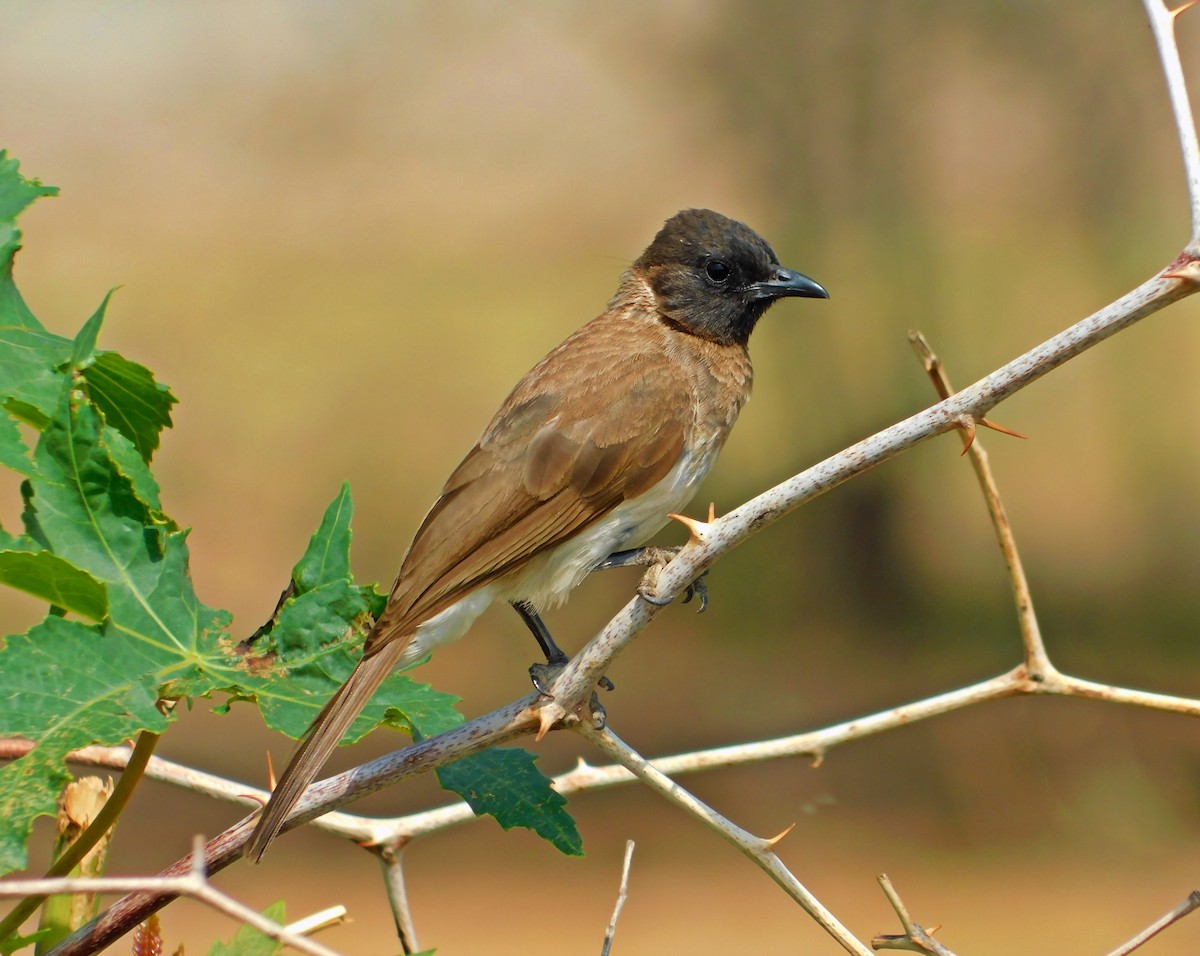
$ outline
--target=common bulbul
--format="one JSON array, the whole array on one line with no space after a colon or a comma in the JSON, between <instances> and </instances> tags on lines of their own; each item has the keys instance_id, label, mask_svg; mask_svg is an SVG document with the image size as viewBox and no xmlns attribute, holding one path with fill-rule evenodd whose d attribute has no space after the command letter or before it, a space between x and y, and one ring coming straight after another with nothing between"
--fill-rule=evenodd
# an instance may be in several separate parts
<instances>
[{"instance_id":1,"label":"common bulbul","mask_svg":"<svg viewBox=\"0 0 1200 956\"><path fill-rule=\"evenodd\" d=\"M381 682L393 669L413 664L436 647L459 638L493 600L506 599L536 623L536 610L557 604L613 552L645 542L686 505L713 464L751 390L752 370L746 344L757 322L775 300L785 297L828 298L825 288L806 276L781 266L769 243L745 225L710 210L690 209L672 216L624 276L606 309L542 359L513 389L477 442L452 474L415 535L383 610L367 636L361 661L317 716L274 791L244 852L259 859L312 779Z\"/></svg>"}]
</instances>

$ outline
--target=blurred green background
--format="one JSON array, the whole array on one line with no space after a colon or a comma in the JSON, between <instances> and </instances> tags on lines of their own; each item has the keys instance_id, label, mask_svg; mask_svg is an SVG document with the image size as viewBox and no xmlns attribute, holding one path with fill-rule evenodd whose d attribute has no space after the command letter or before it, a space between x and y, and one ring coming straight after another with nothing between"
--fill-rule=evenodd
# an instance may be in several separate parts
<instances>
[{"instance_id":1,"label":"blurred green background","mask_svg":"<svg viewBox=\"0 0 1200 956\"><path fill-rule=\"evenodd\" d=\"M556 3L217 2L174 4L8 0L0 10L3 142L27 173L64 189L26 214L17 278L32 308L54 331L73 334L110 286L120 283L101 342L151 366L183 401L155 462L169 512L191 526L192 570L203 600L233 610L239 634L264 621L325 505L346 478L356 494L355 568L362 579L389 582L420 516L513 382L542 354L602 308L620 273L677 208L705 205L746 221L772 241L783 262L825 283L832 301L779 305L755 334L756 394L692 513L731 506L932 401L904 335L920 327L963 386L1118 296L1169 262L1187 237L1186 196L1162 78L1137 0ZM862 937L897 928L873 875L887 870L921 922L944 923L943 941L963 953L1045 952L1105 953L1197 886L1200 741L1191 720L1078 701L1016 700L981 707L835 750L818 770L799 760L689 778L701 797L763 835L799 821L781 852L797 874ZM1014 666L1020 650L1005 576L976 484L953 436L944 436L818 500L733 553L711 574L714 607L702 618L679 606L661 615L611 673L619 690L606 701L614 730L649 755L801 731L953 688ZM1200 335L1187 301L1118 336L1002 405L992 416L1030 440L985 434L1055 661L1089 678L1198 695ZM412 847L408 874L422 943L445 953L596 951L615 896L624 839L639 840L615 953L836 950L743 858L649 795L630 788L574 798L589 856L567 861L533 838L483 822ZM355 921L323 938L353 954L397 951L374 865L359 851L315 834L292 834L261 867L228 870L219 881L256 906L286 895L293 917L336 901L350 905ZM533 647L514 614L496 609L421 672L477 713L524 693ZM123 825L111 865L124 874L158 868L241 814L147 783ZM261 784L268 746L279 764L290 750L241 705L228 719L189 711L159 753ZM593 580L548 621L566 647L577 647L629 597L636 576L617 572ZM167 939L201 953L230 924L183 903L164 914ZM379 813L426 807L442 798L423 780L362 804ZM1145 951L1194 954L1200 928L1185 921ZM548 773L569 767L580 744L561 735L539 747ZM24 629L41 610L4 594L3 633ZM1200 15L1182 19L1185 64L1196 74ZM18 524L15 482L6 483L0 523ZM378 734L339 767L397 743Z\"/></svg>"}]
</instances>

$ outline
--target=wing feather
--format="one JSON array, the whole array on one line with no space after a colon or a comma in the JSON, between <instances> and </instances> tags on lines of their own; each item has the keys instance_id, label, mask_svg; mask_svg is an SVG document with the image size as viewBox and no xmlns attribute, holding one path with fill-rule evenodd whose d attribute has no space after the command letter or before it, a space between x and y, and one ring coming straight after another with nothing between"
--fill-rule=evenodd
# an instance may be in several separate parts
<instances>
[{"instance_id":1,"label":"wing feather","mask_svg":"<svg viewBox=\"0 0 1200 956\"><path fill-rule=\"evenodd\" d=\"M618 356L602 342L586 342L586 329L548 357L519 384L477 444L455 470L418 531L366 650L369 655L397 637L402 637L473 590L504 576L602 518L623 501L642 493L667 476L681 455L694 415L689 385L663 351Z\"/></svg>"}]
</instances>

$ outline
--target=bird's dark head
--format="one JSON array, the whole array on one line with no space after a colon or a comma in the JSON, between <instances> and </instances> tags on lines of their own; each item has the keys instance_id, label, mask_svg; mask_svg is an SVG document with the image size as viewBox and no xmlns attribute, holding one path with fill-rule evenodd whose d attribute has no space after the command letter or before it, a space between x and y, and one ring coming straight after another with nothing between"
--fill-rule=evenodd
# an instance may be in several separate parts
<instances>
[{"instance_id":1,"label":"bird's dark head","mask_svg":"<svg viewBox=\"0 0 1200 956\"><path fill-rule=\"evenodd\" d=\"M766 241L747 226L710 210L694 209L681 211L669 219L633 267L634 273L644 277L657 298L660 313L666 321L689 332L725 344L745 345L759 318L776 299L787 297L828 298L826 290L812 279L781 266L776 255Z\"/></svg>"}]
</instances>

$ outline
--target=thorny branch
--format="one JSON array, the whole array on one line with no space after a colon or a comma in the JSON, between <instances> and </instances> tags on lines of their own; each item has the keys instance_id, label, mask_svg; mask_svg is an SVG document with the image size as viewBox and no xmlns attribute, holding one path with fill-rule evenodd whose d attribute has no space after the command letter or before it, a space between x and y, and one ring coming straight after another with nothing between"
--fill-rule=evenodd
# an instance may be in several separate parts
<instances>
[{"instance_id":1,"label":"thorny branch","mask_svg":"<svg viewBox=\"0 0 1200 956\"><path fill-rule=\"evenodd\" d=\"M334 951L302 936L295 928L281 926L216 889L209 883L202 849L203 839L197 838L191 858L193 862L187 872L172 877L90 878L58 877L0 881L0 897L47 896L65 894L111 894L135 892L148 892L191 897L215 910L252 927L267 936L311 956L338 956ZM328 923L331 917L327 910L313 929Z\"/></svg>"},{"instance_id":2,"label":"thorny branch","mask_svg":"<svg viewBox=\"0 0 1200 956\"><path fill-rule=\"evenodd\" d=\"M918 443L955 428L971 429L1002 401L1099 342L1196 291L1200 275L1200 155L1173 29L1177 13L1159 0L1143 0L1154 32L1178 128L1192 211L1192 236L1178 258L1132 291L963 390L821 462L711 522L693 524L693 538L658 579L659 597L674 598L730 549L807 502ZM637 597L629 602L562 672L550 688L552 702L526 697L439 737L424 741L312 786L290 820L293 827L400 779L515 737L575 723L575 714L611 663L660 609ZM1021 599L1028 589L1013 576L1025 642L1025 662L1016 669L987 681L808 734L677 758L676 771L800 752L820 755L838 743L986 700L1026 693L1084 696L1200 716L1200 702L1094 683L1058 673L1047 660L1030 606ZM57 956L96 952L171 898L160 893L129 896L53 951ZM786 870L770 850L771 844L730 825L723 835L744 834L744 849L850 952L867 952ZM590 729L584 722L576 728L673 801L702 817L713 812L629 749L621 751L612 735ZM208 844L207 859L210 873L234 860L250 829L244 820ZM192 864L185 857L163 875L187 873ZM605 767L594 779L612 782Z\"/></svg>"}]
</instances>

